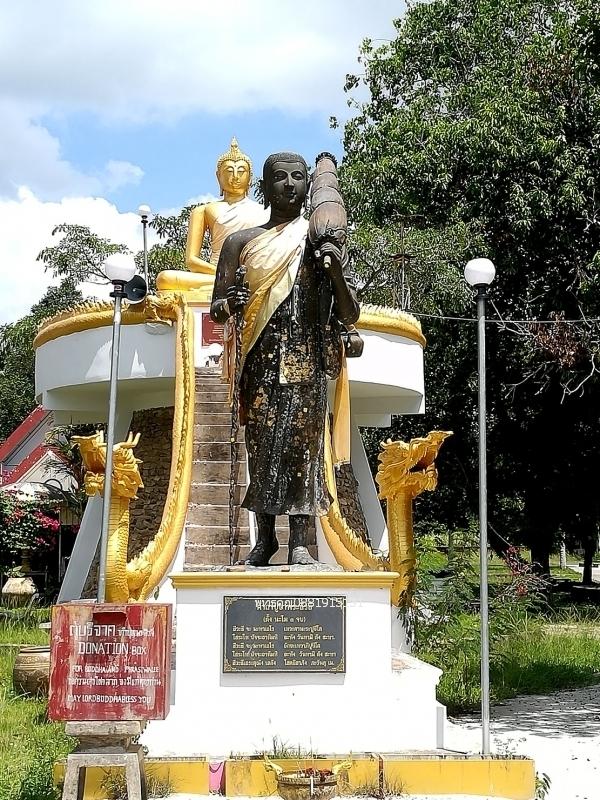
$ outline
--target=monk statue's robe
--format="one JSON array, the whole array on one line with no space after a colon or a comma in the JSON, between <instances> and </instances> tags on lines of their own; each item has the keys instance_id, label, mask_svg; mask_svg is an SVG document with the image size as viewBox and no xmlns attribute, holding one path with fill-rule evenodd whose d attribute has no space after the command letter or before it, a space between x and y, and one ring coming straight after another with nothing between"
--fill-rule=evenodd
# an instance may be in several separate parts
<instances>
[{"instance_id":1,"label":"monk statue's robe","mask_svg":"<svg viewBox=\"0 0 600 800\"><path fill-rule=\"evenodd\" d=\"M316 267L307 237L308 223L302 216L290 222L267 230L250 241L241 252L240 261L246 268L250 297L244 313L245 323L242 342L242 368L240 388L241 421L246 427L245 433L250 479L243 506L259 514L323 516L328 511L330 500L325 481L324 456L324 434L327 409L327 379L336 377L341 361L341 342L338 322L353 322L359 313L355 293L348 280L352 298L342 314L336 303L329 278L324 270ZM225 276L217 273L214 298L225 298L227 289Z\"/></svg>"}]
</instances>

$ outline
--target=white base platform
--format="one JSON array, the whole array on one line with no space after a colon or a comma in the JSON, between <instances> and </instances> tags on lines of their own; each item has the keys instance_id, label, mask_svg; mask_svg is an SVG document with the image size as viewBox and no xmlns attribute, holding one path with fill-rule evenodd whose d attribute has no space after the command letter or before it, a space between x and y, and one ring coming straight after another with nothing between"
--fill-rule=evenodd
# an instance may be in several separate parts
<instances>
[{"instance_id":1,"label":"white base platform","mask_svg":"<svg viewBox=\"0 0 600 800\"><path fill-rule=\"evenodd\" d=\"M166 721L150 722L142 739L152 757L161 755L227 757L233 754L252 754L272 750L274 740L317 753L394 752L405 750L434 750L443 746L445 709L436 701L435 690L442 671L392 648L392 618L397 610L390 606L390 586L394 573L353 573L331 572L290 573L260 572L185 573L172 577L177 591L177 633L174 705ZM346 599L346 673L223 673L222 667L223 596L280 596L343 595Z\"/></svg>"}]
</instances>

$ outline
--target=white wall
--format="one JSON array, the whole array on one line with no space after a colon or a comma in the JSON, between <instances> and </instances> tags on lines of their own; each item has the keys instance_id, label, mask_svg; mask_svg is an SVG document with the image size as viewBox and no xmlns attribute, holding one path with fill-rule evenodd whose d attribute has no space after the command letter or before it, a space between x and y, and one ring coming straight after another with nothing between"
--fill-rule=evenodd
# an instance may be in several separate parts
<instances>
[{"instance_id":1,"label":"white wall","mask_svg":"<svg viewBox=\"0 0 600 800\"><path fill-rule=\"evenodd\" d=\"M44 408L56 411L55 418L72 421L101 421L106 419L112 343L112 326L107 326L64 336L43 345L36 350L36 393ZM118 393L120 406L131 410L172 405L174 394L175 360L175 331L170 326L163 335L152 335L143 324L121 326Z\"/></svg>"},{"instance_id":2,"label":"white wall","mask_svg":"<svg viewBox=\"0 0 600 800\"><path fill-rule=\"evenodd\" d=\"M259 753L270 747L275 736L292 745L322 753L344 753L354 751L397 751L403 749L435 749L437 742L437 704L434 690L441 672L408 656L399 670L393 667L389 588L328 586L328 573L320 573L319 586L310 589L295 587L293 572L289 577L289 588L264 589L251 587L231 588L225 575L223 586L183 589L177 591L177 638L176 647L177 681L174 706L165 721L151 722L143 740L152 755L176 754L181 757L207 753L210 757L229 756L231 752ZM322 673L223 673L222 668L223 595L260 596L288 596L342 595L346 597L346 674Z\"/></svg>"}]
</instances>

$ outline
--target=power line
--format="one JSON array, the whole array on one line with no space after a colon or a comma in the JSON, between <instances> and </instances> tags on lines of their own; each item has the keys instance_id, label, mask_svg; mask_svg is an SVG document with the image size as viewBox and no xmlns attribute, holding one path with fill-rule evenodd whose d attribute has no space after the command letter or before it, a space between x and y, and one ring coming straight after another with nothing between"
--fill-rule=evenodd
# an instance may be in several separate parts
<instances>
[{"instance_id":1,"label":"power line","mask_svg":"<svg viewBox=\"0 0 600 800\"><path fill-rule=\"evenodd\" d=\"M562 319L562 318L541 320L535 319L494 319L486 318L486 324L493 324L503 326L513 324L531 325L548 324L555 325L568 324L579 325L589 323L596 323L600 322L600 318ZM411 311L407 311L414 317L477 323L476 318L471 318L456 316L429 314Z\"/></svg>"}]
</instances>

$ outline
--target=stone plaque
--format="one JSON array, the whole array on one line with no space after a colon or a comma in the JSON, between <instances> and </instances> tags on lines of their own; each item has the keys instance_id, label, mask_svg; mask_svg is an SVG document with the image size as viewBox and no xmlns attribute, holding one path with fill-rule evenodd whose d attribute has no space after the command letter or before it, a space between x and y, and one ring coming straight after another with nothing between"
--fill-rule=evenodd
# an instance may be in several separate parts
<instances>
[{"instance_id":1,"label":"stone plaque","mask_svg":"<svg viewBox=\"0 0 600 800\"><path fill-rule=\"evenodd\" d=\"M205 347L211 344L216 343L223 345L224 325L213 321L208 313L202 313L202 346Z\"/></svg>"},{"instance_id":2,"label":"stone plaque","mask_svg":"<svg viewBox=\"0 0 600 800\"><path fill-rule=\"evenodd\" d=\"M345 673L345 622L346 600L345 596L277 596L273 597L255 596L251 597L225 596L223 610L223 672L322 672Z\"/></svg>"}]
</instances>

